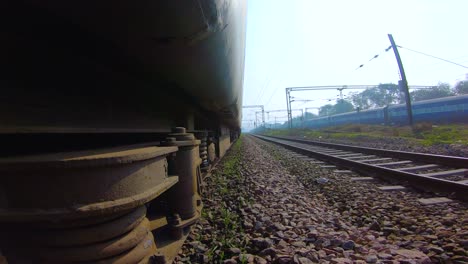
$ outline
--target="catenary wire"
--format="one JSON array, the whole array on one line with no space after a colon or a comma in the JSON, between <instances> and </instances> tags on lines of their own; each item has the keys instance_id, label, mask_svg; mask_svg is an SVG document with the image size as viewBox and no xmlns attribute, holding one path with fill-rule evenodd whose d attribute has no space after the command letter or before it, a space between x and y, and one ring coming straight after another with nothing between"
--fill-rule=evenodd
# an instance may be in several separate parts
<instances>
[{"instance_id":1,"label":"catenary wire","mask_svg":"<svg viewBox=\"0 0 468 264\"><path fill-rule=\"evenodd\" d=\"M396 46L400 48L401 48L417 53L430 57L447 62L461 67L466 68L468 69L468 66L463 65L449 60L445 59L432 55L422 52L411 49L398 45Z\"/></svg>"}]
</instances>

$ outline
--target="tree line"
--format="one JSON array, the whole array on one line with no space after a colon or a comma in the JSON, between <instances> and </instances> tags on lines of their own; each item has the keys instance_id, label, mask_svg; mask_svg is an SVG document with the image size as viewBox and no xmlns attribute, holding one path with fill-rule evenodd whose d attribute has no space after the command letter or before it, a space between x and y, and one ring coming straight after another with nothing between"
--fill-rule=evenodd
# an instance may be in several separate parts
<instances>
[{"instance_id":1,"label":"tree line","mask_svg":"<svg viewBox=\"0 0 468 264\"><path fill-rule=\"evenodd\" d=\"M376 87L370 88L358 93L351 93L347 99L339 99L336 104L328 104L319 108L319 116L325 116L348 112L356 110L363 110L373 108L382 107L394 104L403 104L405 101L404 93L402 92L397 84L390 83L380 84ZM414 101L419 101L445 97L450 96L468 94L468 77L467 79L459 82L452 88L448 83L440 83L435 87L431 89L420 89L410 92L411 100Z\"/></svg>"}]
</instances>

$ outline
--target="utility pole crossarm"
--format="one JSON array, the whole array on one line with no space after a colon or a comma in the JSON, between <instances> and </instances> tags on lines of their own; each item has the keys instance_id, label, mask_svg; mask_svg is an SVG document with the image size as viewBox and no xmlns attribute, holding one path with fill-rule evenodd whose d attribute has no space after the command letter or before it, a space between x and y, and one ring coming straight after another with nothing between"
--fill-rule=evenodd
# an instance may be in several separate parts
<instances>
[{"instance_id":1,"label":"utility pole crossarm","mask_svg":"<svg viewBox=\"0 0 468 264\"><path fill-rule=\"evenodd\" d=\"M275 112L285 112L288 110L268 110L264 112L268 113L266 114L270 113ZM303 109L291 109L291 111L300 111Z\"/></svg>"},{"instance_id":2,"label":"utility pole crossarm","mask_svg":"<svg viewBox=\"0 0 468 264\"><path fill-rule=\"evenodd\" d=\"M241 108L260 108L262 113L262 126L265 127L265 121L264 110L264 106L262 105L247 105L249 106L244 106Z\"/></svg>"},{"instance_id":3,"label":"utility pole crossarm","mask_svg":"<svg viewBox=\"0 0 468 264\"><path fill-rule=\"evenodd\" d=\"M285 89L290 89L290 91L297 91L316 90L336 90L355 89L363 89L372 88L376 86L377 85L331 85L329 86L310 86L292 87L288 87Z\"/></svg>"}]
</instances>

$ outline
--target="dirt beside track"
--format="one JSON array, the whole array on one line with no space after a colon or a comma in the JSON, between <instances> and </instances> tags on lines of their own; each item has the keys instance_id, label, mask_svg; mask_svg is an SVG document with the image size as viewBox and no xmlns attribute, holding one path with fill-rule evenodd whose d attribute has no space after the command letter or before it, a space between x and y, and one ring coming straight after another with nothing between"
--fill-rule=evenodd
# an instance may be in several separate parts
<instances>
[{"instance_id":1,"label":"dirt beside track","mask_svg":"<svg viewBox=\"0 0 468 264\"><path fill-rule=\"evenodd\" d=\"M465 263L468 259L468 208L466 204L457 203L427 206L422 206L415 200L426 194L407 192L383 192L377 189L375 183L351 182L350 175L337 173L329 169L320 168L279 147L248 136L243 136L212 174L205 181L205 207L202 220L193 227L193 232L175 262L182 263Z\"/></svg>"}]
</instances>

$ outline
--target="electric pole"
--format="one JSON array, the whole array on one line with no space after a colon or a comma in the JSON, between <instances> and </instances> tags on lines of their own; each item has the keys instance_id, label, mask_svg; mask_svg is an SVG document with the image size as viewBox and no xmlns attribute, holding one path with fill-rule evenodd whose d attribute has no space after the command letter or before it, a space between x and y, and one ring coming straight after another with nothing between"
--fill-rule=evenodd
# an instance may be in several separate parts
<instances>
[{"instance_id":1,"label":"electric pole","mask_svg":"<svg viewBox=\"0 0 468 264\"><path fill-rule=\"evenodd\" d=\"M286 93L287 109L288 123L290 130L292 127L292 120L291 103L291 98L290 94L291 88L286 88Z\"/></svg>"},{"instance_id":2,"label":"electric pole","mask_svg":"<svg viewBox=\"0 0 468 264\"><path fill-rule=\"evenodd\" d=\"M412 112L411 99L410 97L408 84L404 70L400 56L396 45L392 35L388 34L389 39L397 61L401 77L401 79L399 82L399 86L403 91L405 95L406 105L409 124L411 126L413 126L413 116Z\"/></svg>"}]
</instances>

